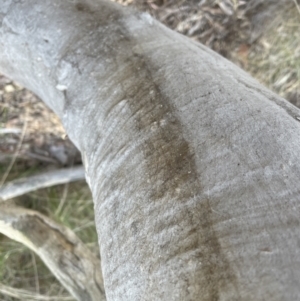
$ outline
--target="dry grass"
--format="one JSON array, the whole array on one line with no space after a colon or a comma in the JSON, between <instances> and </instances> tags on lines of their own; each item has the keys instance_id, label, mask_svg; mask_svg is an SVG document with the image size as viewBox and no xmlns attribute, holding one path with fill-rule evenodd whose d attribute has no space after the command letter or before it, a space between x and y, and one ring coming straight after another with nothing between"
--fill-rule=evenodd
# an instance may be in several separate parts
<instances>
[{"instance_id":1,"label":"dry grass","mask_svg":"<svg viewBox=\"0 0 300 301\"><path fill-rule=\"evenodd\" d=\"M0 238L1 242L0 249L0 281L2 285L17 289L18 290L11 289L15 292L15 296L0 287L0 296L1 300L9 301L18 300L26 300L19 290L20 289L26 290L28 293L45 295L46 296L68 296L68 294L61 286L54 277L44 265L38 257L34 255L31 251L21 245L9 240L1 235Z\"/></svg>"},{"instance_id":2,"label":"dry grass","mask_svg":"<svg viewBox=\"0 0 300 301\"><path fill-rule=\"evenodd\" d=\"M250 73L262 83L300 107L300 73L299 69L300 61L300 9L299 0L283 0L279 1L259 0L224 0L220 1L212 0L195 1L191 0L133 0L129 1L123 0L115 0L123 4L136 6L142 10L146 10L167 26L206 45L232 61Z\"/></svg>"},{"instance_id":3,"label":"dry grass","mask_svg":"<svg viewBox=\"0 0 300 301\"><path fill-rule=\"evenodd\" d=\"M300 107L300 13L295 5L294 7L287 10L283 10L280 16L277 16L272 23L272 25L260 40L249 52L247 70L256 78L272 90L291 101L293 103Z\"/></svg>"},{"instance_id":4,"label":"dry grass","mask_svg":"<svg viewBox=\"0 0 300 301\"><path fill-rule=\"evenodd\" d=\"M73 183L65 185L59 186L34 192L16 199L16 203L30 209L36 210L73 229L77 235L95 254L99 254L96 232L94 222L93 203L89 189L85 183ZM35 300L44 300L40 298L42 295L45 301L47 297L56 296L58 300L62 298L67 298L68 294L57 281L40 259L31 251L19 244L8 239L0 234L0 284L19 289L26 289L26 292L22 291L16 291L22 301L28 299L23 299L24 295L33 295ZM6 290L2 291L0 285L0 296L1 300L10 301L17 300L15 295L14 297Z\"/></svg>"}]
</instances>

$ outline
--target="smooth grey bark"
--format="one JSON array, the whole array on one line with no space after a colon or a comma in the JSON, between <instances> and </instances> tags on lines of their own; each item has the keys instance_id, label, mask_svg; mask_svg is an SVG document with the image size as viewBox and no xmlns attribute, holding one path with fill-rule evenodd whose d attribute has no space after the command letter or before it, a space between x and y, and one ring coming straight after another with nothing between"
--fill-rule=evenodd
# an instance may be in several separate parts
<instances>
[{"instance_id":1,"label":"smooth grey bark","mask_svg":"<svg viewBox=\"0 0 300 301\"><path fill-rule=\"evenodd\" d=\"M17 299L18 300L28 300L32 301L36 300L41 301L74 301L74 298L70 296L48 296L42 295L28 291L21 289L13 288L9 286L4 285L0 282L0 293Z\"/></svg>"},{"instance_id":2,"label":"smooth grey bark","mask_svg":"<svg viewBox=\"0 0 300 301\"><path fill-rule=\"evenodd\" d=\"M25 194L36 190L53 186L58 185L64 184L85 179L83 166L74 167L52 170L43 173L37 174L24 178L20 178L12 181L0 187L0 202L8 200Z\"/></svg>"},{"instance_id":3,"label":"smooth grey bark","mask_svg":"<svg viewBox=\"0 0 300 301\"><path fill-rule=\"evenodd\" d=\"M137 13L106 1L94 0L69 1L57 0L2 0L0 8L0 70L36 93L60 116L70 137L82 153L85 162L86 176L93 194L106 294L108 300L248 300L300 300L299 181L300 177L299 110L262 86L241 70L205 47L169 30L145 13Z\"/></svg>"}]
</instances>

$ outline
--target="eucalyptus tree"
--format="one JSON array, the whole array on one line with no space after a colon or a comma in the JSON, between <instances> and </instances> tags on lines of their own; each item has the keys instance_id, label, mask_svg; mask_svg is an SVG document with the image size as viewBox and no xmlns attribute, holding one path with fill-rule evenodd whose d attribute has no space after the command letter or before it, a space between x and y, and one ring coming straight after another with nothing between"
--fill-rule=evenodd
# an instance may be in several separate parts
<instances>
[{"instance_id":1,"label":"eucalyptus tree","mask_svg":"<svg viewBox=\"0 0 300 301\"><path fill-rule=\"evenodd\" d=\"M0 7L0 71L33 91L59 115L70 137L82 153L87 180L93 194L105 289L108 300L248 300L298 300L300 293L299 211L300 147L300 113L298 109L262 86L243 71L204 46L168 29L147 14L134 11L105 0L25 0L2 0Z\"/></svg>"}]
</instances>

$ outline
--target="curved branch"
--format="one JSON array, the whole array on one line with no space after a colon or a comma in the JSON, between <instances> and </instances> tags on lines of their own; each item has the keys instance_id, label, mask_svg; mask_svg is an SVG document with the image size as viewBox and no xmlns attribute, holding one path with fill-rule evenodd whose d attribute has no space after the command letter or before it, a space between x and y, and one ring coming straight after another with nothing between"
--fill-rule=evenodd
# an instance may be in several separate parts
<instances>
[{"instance_id":1,"label":"curved branch","mask_svg":"<svg viewBox=\"0 0 300 301\"><path fill-rule=\"evenodd\" d=\"M224 300L289 301L300 295L300 224L299 220L300 138L299 110L261 85L247 74L209 49L166 28L146 14L133 11L104 0L76 0L72 1L52 0L9 0L0 6L0 68L2 72L18 81L39 95L61 118L69 136L82 153L89 185L92 190L107 299L116 301L133 300Z\"/></svg>"},{"instance_id":2,"label":"curved branch","mask_svg":"<svg viewBox=\"0 0 300 301\"><path fill-rule=\"evenodd\" d=\"M41 301L74 301L73 297L69 296L52 296L42 295L29 291L22 289L15 288L7 286L1 283L0 284L0 293L20 300Z\"/></svg>"},{"instance_id":3,"label":"curved branch","mask_svg":"<svg viewBox=\"0 0 300 301\"><path fill-rule=\"evenodd\" d=\"M104 290L100 262L76 236L72 231L37 212L14 206L0 205L0 232L10 238L23 244L35 252L43 261L66 289L79 301L102 301L106 300Z\"/></svg>"},{"instance_id":4,"label":"curved branch","mask_svg":"<svg viewBox=\"0 0 300 301\"><path fill-rule=\"evenodd\" d=\"M54 170L34 175L29 177L17 179L8 183L4 185L0 188L0 202L25 194L32 191L53 186L67 183L80 180L85 180L85 176L84 167L80 166L76 167Z\"/></svg>"}]
</instances>

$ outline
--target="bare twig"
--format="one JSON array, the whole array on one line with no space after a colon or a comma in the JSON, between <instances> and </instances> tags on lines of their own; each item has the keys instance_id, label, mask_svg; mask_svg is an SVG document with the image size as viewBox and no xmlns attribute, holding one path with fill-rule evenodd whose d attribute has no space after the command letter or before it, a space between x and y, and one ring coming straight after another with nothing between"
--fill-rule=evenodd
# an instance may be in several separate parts
<instances>
[{"instance_id":1,"label":"bare twig","mask_svg":"<svg viewBox=\"0 0 300 301\"><path fill-rule=\"evenodd\" d=\"M299 13L300 15L300 8L298 3L297 0L293 0Z\"/></svg>"},{"instance_id":2,"label":"bare twig","mask_svg":"<svg viewBox=\"0 0 300 301\"><path fill-rule=\"evenodd\" d=\"M18 134L22 132L23 131L17 128L1 128L0 131L0 135L9 134Z\"/></svg>"},{"instance_id":3,"label":"bare twig","mask_svg":"<svg viewBox=\"0 0 300 301\"><path fill-rule=\"evenodd\" d=\"M50 296L38 294L27 290L10 287L0 283L0 293L20 300L24 300L49 301L70 301L74 300L74 298L70 296Z\"/></svg>"},{"instance_id":4,"label":"bare twig","mask_svg":"<svg viewBox=\"0 0 300 301\"><path fill-rule=\"evenodd\" d=\"M75 167L56 170L43 173L35 175L30 177L18 179L9 183L5 185L0 188L0 200L4 201L27 193L39 189L67 183L80 180L84 180L85 178L84 168L81 166Z\"/></svg>"}]
</instances>

